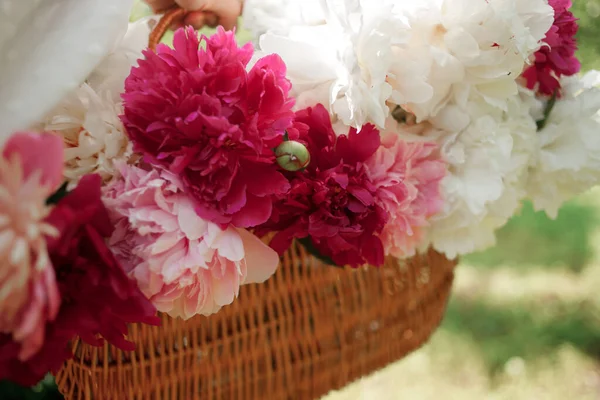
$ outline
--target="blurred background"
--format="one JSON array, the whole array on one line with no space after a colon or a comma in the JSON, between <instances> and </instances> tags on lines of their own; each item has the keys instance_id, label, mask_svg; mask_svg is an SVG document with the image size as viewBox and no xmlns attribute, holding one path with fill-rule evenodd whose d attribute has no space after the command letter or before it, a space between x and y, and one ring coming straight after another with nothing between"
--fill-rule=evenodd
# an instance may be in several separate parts
<instances>
[{"instance_id":1,"label":"blurred background","mask_svg":"<svg viewBox=\"0 0 600 400\"><path fill-rule=\"evenodd\" d=\"M332 393L323 400L472 399L509 400L600 399L600 187L585 194L565 205L556 220L550 220L542 213L535 213L529 203L498 235L498 245L493 249L463 258L458 269L452 297L442 326L426 346L399 362L338 392ZM600 69L600 0L574 0L573 12L580 19L579 54L584 70ZM62 399L53 384L53 378L49 377L34 388L23 388L0 381L0 400ZM137 18L148 11L140 3L135 12ZM240 32L240 41L249 38L244 32Z\"/></svg>"}]
</instances>

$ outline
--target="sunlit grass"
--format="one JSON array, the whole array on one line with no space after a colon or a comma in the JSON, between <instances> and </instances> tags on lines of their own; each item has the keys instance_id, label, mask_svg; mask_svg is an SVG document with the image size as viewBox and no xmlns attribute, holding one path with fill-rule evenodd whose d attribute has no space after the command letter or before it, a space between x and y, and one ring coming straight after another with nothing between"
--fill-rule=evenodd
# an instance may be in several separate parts
<instances>
[{"instance_id":1,"label":"sunlit grass","mask_svg":"<svg viewBox=\"0 0 600 400\"><path fill-rule=\"evenodd\" d=\"M575 16L579 19L578 46L579 46L578 57L581 60L583 69L587 70L595 68L600 68L600 0L574 0L572 10Z\"/></svg>"},{"instance_id":2,"label":"sunlit grass","mask_svg":"<svg viewBox=\"0 0 600 400\"><path fill-rule=\"evenodd\" d=\"M531 204L526 203L518 216L514 217L510 222L497 233L498 244L487 251L473 254L463 258L466 262L478 265L492 267L499 265L513 265L521 269L531 266L567 267L575 271L580 271L589 262L593 255L592 245L590 241L591 235L598 224L597 212L595 208L577 201L564 204L555 220L548 218L544 212L535 212Z\"/></svg>"},{"instance_id":3,"label":"sunlit grass","mask_svg":"<svg viewBox=\"0 0 600 400\"><path fill-rule=\"evenodd\" d=\"M477 345L476 351L481 354L490 373L494 374L501 370L510 359L517 357L530 361L552 354L556 349L565 344L569 344L580 351L593 357L600 357L600 321L594 314L598 312L584 303L576 304L562 304L558 302L528 306L520 304L501 305L492 305L481 299L467 300L456 297L450 302L443 326L444 329L457 335L464 335Z\"/></svg>"}]
</instances>

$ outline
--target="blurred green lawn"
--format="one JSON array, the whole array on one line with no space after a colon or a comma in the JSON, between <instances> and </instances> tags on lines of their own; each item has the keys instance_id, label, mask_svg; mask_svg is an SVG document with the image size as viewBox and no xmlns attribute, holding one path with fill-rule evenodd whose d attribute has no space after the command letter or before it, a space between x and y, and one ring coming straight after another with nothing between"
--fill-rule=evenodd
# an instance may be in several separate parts
<instances>
[{"instance_id":1,"label":"blurred green lawn","mask_svg":"<svg viewBox=\"0 0 600 400\"><path fill-rule=\"evenodd\" d=\"M487 399L493 388L494 379L503 377L503 372L517 360L534 365L538 373L550 376L560 375L557 363L564 358L564 345L570 346L578 355L568 368L579 373L569 380L562 381L549 378L539 384L545 387L550 385L557 394L564 385L569 391L587 368L600 370L600 297L591 282L600 284L600 246L598 225L600 205L600 193L595 192L569 202L562 208L556 221L550 220L542 213L535 213L530 204L525 204L520 215L515 217L498 234L498 243L495 248L465 257L458 272L456 288L441 329L425 349L399 364L409 366L401 373L411 375L414 360L427 354L439 361L438 367L430 367L421 378L423 385L450 385L446 390L447 398L467 398L462 395L451 395L464 389L442 381L444 376L452 376L458 362L480 363L477 368L468 371L472 380L479 374L486 374L492 383L482 390ZM579 56L585 69L600 68L600 0L574 0L573 11L580 20L579 43L580 49ZM60 398L52 385L38 385L34 390L22 389L8 383L0 384L0 400ZM534 377L519 381L519 388L505 398L518 399L530 398L528 387L538 388ZM436 382L427 382L427 377L436 376L437 368L443 371ZM408 393L402 398L426 398ZM241 41L247 41L247 33L239 32ZM542 360L549 360L549 364L540 364ZM407 387L415 382L406 382Z\"/></svg>"}]
</instances>

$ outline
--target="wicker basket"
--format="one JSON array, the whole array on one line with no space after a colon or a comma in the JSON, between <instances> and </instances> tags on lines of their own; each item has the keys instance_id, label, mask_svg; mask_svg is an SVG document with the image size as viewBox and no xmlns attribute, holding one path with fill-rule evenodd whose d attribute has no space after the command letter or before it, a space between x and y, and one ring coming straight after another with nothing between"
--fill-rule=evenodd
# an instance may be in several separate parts
<instances>
[{"instance_id":1,"label":"wicker basket","mask_svg":"<svg viewBox=\"0 0 600 400\"><path fill-rule=\"evenodd\" d=\"M236 302L210 317L198 316L186 321L162 315L162 327L131 325L129 339L138 344L135 352L123 352L107 344L101 349L76 341L73 345L75 357L66 363L56 377L59 388L67 400L151 400L235 399L312 400L322 396L403 357L423 344L439 324L444 313L452 282L456 263L433 251L401 262L390 257L382 268L336 268L324 264L295 244L284 256L276 274L265 283L243 286ZM174 19L183 16L184 10L175 8L166 12L151 34L149 46L154 49Z\"/></svg>"},{"instance_id":2,"label":"wicker basket","mask_svg":"<svg viewBox=\"0 0 600 400\"><path fill-rule=\"evenodd\" d=\"M76 356L66 364L57 376L58 387L68 400L75 399L143 399L184 400L201 399L278 400L315 399L398 360L424 343L441 321L452 284L455 262L433 251L406 261L388 259L382 268L342 269L324 265L299 247L293 247L284 256L276 274L267 283L242 286L238 301L210 318L199 316L187 321L162 316L163 327L132 326L130 339L137 343L137 351L129 353L120 351L109 345L99 348L80 343L73 344Z\"/></svg>"}]
</instances>

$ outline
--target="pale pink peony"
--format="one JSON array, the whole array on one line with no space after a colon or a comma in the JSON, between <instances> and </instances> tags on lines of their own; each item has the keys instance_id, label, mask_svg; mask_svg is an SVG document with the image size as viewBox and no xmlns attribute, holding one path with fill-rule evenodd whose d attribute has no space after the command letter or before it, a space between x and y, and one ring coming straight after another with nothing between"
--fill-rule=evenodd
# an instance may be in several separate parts
<instances>
[{"instance_id":1,"label":"pale pink peony","mask_svg":"<svg viewBox=\"0 0 600 400\"><path fill-rule=\"evenodd\" d=\"M182 183L175 175L163 170L146 170L139 167L121 164L119 168L122 177L111 182L105 189L105 202L111 213L116 229L109 244L126 271L138 282L139 287L159 310L172 316L187 319L197 314L208 315L215 313L222 307L232 303L238 294L240 285L263 282L273 274L279 262L278 255L255 236L243 229L231 227L223 229L218 225L204 220L197 215L192 199L182 191Z\"/></svg>"},{"instance_id":2,"label":"pale pink peony","mask_svg":"<svg viewBox=\"0 0 600 400\"><path fill-rule=\"evenodd\" d=\"M443 200L440 191L440 182L446 173L446 165L439 157L436 144L431 142L414 142L410 143L402 140L395 134L387 134L382 139L382 144L374 155L366 161L366 165L369 177L377 188L377 198L389 214L390 218L380 235L384 246L385 254L400 258L413 255L425 239L423 229L428 223L428 218L440 211L443 205Z\"/></svg>"},{"instance_id":3,"label":"pale pink peony","mask_svg":"<svg viewBox=\"0 0 600 400\"><path fill-rule=\"evenodd\" d=\"M46 322L55 318L60 304L60 298L53 269L49 259L44 235L54 235L58 233L54 227L44 222L50 208L45 204L47 199L59 186L62 178L63 146L61 138L50 134L16 133L6 142L0 162L0 333L11 334L14 341L22 344L19 359L23 361L35 354L43 344Z\"/></svg>"}]
</instances>

